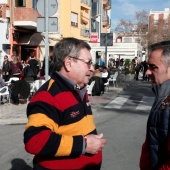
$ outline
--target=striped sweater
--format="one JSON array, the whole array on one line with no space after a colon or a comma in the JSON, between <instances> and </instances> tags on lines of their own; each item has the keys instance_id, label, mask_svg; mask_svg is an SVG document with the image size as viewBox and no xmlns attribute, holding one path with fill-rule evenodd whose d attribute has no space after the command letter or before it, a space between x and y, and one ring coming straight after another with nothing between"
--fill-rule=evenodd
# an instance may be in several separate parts
<instances>
[{"instance_id":1,"label":"striped sweater","mask_svg":"<svg viewBox=\"0 0 170 170\"><path fill-rule=\"evenodd\" d=\"M25 147L26 151L30 153L35 155L34 160L34 165L36 170L49 169L59 170L66 169L86 169L90 168L94 169L100 165L102 160L102 151L95 155L87 154L82 154L84 140L83 135L92 134L97 134L96 129L93 118L91 107L88 98L87 91L82 99L81 95L76 88L65 79L56 72L54 72L50 80L43 85L41 87L31 100L27 108L27 113L28 121L24 135L24 139Z\"/></svg>"}]
</instances>

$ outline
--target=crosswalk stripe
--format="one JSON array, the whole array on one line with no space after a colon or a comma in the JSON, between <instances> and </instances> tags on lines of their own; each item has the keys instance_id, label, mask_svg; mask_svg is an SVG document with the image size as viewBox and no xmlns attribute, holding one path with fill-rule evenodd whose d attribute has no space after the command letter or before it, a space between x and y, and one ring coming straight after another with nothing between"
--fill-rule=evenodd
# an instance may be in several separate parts
<instances>
[{"instance_id":1,"label":"crosswalk stripe","mask_svg":"<svg viewBox=\"0 0 170 170\"><path fill-rule=\"evenodd\" d=\"M124 96L119 96L117 97L104 107L104 108L113 109L120 109L125 103L129 105L127 106L134 106L134 102L132 101L135 101L130 99L131 96L126 95ZM144 96L140 99L140 102L138 99L139 104L136 106L136 110L144 110L142 111L150 110L154 101L154 97Z\"/></svg>"},{"instance_id":2,"label":"crosswalk stripe","mask_svg":"<svg viewBox=\"0 0 170 170\"><path fill-rule=\"evenodd\" d=\"M130 96L126 95L128 96L121 96L117 97L109 103L109 104L104 107L105 108L111 108L120 109L124 103L128 100Z\"/></svg>"},{"instance_id":3,"label":"crosswalk stripe","mask_svg":"<svg viewBox=\"0 0 170 170\"><path fill-rule=\"evenodd\" d=\"M143 96L143 97L140 102L136 108L136 110L150 110L154 101L154 97Z\"/></svg>"}]
</instances>

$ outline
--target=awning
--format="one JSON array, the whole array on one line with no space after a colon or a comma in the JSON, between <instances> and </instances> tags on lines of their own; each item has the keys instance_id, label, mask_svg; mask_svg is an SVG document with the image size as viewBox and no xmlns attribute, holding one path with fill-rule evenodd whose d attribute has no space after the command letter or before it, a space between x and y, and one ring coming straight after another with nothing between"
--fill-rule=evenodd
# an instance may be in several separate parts
<instances>
[{"instance_id":1,"label":"awning","mask_svg":"<svg viewBox=\"0 0 170 170\"><path fill-rule=\"evenodd\" d=\"M19 40L18 44L21 45L27 45L34 46L45 45L44 38L41 34L42 33L36 33L30 34L31 33L24 35L19 38Z\"/></svg>"}]
</instances>

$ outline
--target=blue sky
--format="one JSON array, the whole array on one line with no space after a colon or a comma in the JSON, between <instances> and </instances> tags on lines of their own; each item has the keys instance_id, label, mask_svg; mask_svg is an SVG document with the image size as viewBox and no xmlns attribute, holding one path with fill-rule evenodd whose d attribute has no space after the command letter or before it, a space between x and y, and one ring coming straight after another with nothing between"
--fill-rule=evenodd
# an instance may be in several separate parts
<instances>
[{"instance_id":1,"label":"blue sky","mask_svg":"<svg viewBox=\"0 0 170 170\"><path fill-rule=\"evenodd\" d=\"M151 11L149 10L156 11L164 11L164 8L170 8L170 0L112 0L111 13L111 28L114 28L116 24L117 24L120 19L133 19L135 15L134 15L136 11L140 11L144 10Z\"/></svg>"}]
</instances>

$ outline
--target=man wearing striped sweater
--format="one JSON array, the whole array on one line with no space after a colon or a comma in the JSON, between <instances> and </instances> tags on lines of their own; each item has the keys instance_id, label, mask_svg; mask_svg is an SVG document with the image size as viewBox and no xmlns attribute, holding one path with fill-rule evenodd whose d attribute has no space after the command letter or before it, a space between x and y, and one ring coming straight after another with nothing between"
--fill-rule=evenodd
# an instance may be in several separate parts
<instances>
[{"instance_id":1,"label":"man wearing striped sweater","mask_svg":"<svg viewBox=\"0 0 170 170\"><path fill-rule=\"evenodd\" d=\"M33 162L34 170L75 170L79 169L94 170L100 170L102 159L102 150L106 142L102 134L98 134L94 122L91 107L88 97L86 86L88 84L91 74L94 70L90 53L91 48L86 42L73 38L65 38L56 44L54 48L53 57L54 66L51 78L44 84L40 88L28 104L27 111L28 121L24 135L25 150L28 152L35 155Z\"/></svg>"}]
</instances>

